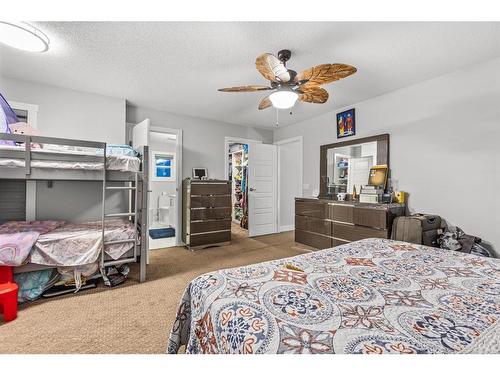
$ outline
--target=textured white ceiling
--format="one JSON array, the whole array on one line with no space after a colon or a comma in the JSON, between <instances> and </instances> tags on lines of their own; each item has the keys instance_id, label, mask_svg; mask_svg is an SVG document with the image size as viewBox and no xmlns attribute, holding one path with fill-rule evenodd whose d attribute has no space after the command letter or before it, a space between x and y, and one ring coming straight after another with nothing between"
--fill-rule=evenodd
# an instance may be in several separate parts
<instances>
[{"instance_id":1,"label":"textured white ceiling","mask_svg":"<svg viewBox=\"0 0 500 375\"><path fill-rule=\"evenodd\" d=\"M256 71L254 63L256 57L263 52L277 53L279 49L291 49L293 54L287 66L298 71L318 64L340 62L357 66L358 72L353 76L326 86L331 98L326 104L297 103L291 116L284 110L280 115L280 126L284 126L403 87L453 71L463 67L500 56L500 23L370 23L348 22L306 23L299 22L243 23L104 22L37 22L38 26L52 39L51 50L43 54L31 54L1 46L3 76L128 99L129 104L236 124L261 127L274 127L275 113L273 109L258 111L256 106L265 93L220 93L216 88L247 84L266 84L264 78Z\"/></svg>"}]
</instances>

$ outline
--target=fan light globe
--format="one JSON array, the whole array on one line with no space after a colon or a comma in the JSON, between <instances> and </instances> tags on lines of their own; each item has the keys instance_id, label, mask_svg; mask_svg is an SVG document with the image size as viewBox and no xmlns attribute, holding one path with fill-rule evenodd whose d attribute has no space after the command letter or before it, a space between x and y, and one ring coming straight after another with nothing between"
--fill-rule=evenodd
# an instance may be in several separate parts
<instances>
[{"instance_id":1,"label":"fan light globe","mask_svg":"<svg viewBox=\"0 0 500 375\"><path fill-rule=\"evenodd\" d=\"M298 99L298 94L290 90L280 90L282 91L277 91L271 94L269 98L273 106L278 109L287 109L292 108Z\"/></svg>"},{"instance_id":2,"label":"fan light globe","mask_svg":"<svg viewBox=\"0 0 500 375\"><path fill-rule=\"evenodd\" d=\"M0 21L0 43L22 50L32 52L46 52L49 48L49 38L41 31L37 28L25 22L14 22Z\"/></svg>"}]
</instances>

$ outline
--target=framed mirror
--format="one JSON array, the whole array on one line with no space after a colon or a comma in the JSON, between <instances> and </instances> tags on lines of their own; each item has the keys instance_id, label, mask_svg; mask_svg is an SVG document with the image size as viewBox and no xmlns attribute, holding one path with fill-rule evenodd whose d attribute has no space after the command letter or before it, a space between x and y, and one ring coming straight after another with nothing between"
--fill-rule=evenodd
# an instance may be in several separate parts
<instances>
[{"instance_id":1,"label":"framed mirror","mask_svg":"<svg viewBox=\"0 0 500 375\"><path fill-rule=\"evenodd\" d=\"M387 165L389 168L389 133L380 135L352 140L339 142L320 146L320 198L334 198L338 192L344 192L352 195L355 187L358 194L361 185L366 185L368 182L370 168L375 165Z\"/></svg>"}]
</instances>

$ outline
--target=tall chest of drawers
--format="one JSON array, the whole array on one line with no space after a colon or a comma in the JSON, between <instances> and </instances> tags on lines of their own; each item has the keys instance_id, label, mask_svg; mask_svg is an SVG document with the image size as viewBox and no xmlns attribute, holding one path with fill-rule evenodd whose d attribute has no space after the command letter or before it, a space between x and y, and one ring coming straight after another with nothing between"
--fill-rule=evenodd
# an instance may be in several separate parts
<instances>
[{"instance_id":1,"label":"tall chest of drawers","mask_svg":"<svg viewBox=\"0 0 500 375\"><path fill-rule=\"evenodd\" d=\"M229 243L231 239L231 185L230 181L222 180L199 180L183 179L182 193L183 215L182 238L187 247L192 250Z\"/></svg>"},{"instance_id":2,"label":"tall chest of drawers","mask_svg":"<svg viewBox=\"0 0 500 375\"><path fill-rule=\"evenodd\" d=\"M304 198L295 198L295 241L320 249L334 247L342 244L367 238L390 238L393 218L404 215L406 207L402 204L370 204L354 202L342 202L324 199Z\"/></svg>"}]
</instances>

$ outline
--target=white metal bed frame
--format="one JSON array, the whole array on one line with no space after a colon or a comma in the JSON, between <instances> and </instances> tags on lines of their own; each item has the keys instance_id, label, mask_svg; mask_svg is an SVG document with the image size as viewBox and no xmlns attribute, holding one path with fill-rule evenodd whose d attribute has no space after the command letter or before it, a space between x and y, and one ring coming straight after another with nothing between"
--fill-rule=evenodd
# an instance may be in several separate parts
<instances>
[{"instance_id":1,"label":"white metal bed frame","mask_svg":"<svg viewBox=\"0 0 500 375\"><path fill-rule=\"evenodd\" d=\"M137 172L107 170L107 144L103 142L98 142L48 137L13 134L0 133L0 140L8 140L24 143L24 148L13 150L0 150L0 158L10 158L24 160L25 168L0 168L0 179L25 180L38 180L95 181L102 181L101 215L102 231L102 246L100 254L99 265L104 278L106 278L104 267L118 265L140 261L140 282L145 281L148 243L148 209L148 181L149 155L148 146L142 146L138 151L141 156L141 169ZM108 218L116 218L125 217L134 221L134 239L110 241L105 242L105 223ZM102 162L103 170L73 170L42 168L31 167L31 160L40 160L86 162ZM66 146L83 147L103 150L103 155L83 155L52 152L49 154L31 147L31 143L61 145ZM111 190L124 190L129 192L129 212L115 213L106 213L106 193ZM134 242L133 256L126 256L130 251L126 252L125 257L115 260L106 259L104 248L109 245L127 243ZM108 182L122 182L124 186L108 186Z\"/></svg>"}]
</instances>

